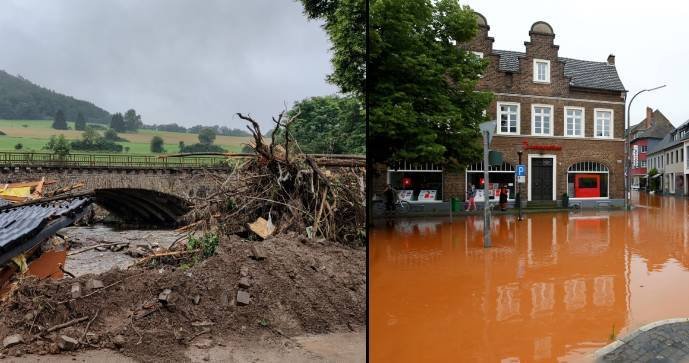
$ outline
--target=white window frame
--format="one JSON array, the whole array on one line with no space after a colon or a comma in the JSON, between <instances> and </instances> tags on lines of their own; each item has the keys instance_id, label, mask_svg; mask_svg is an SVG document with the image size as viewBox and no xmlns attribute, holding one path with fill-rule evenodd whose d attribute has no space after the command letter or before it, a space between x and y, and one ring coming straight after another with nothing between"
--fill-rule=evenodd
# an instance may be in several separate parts
<instances>
[{"instance_id":1,"label":"white window frame","mask_svg":"<svg viewBox=\"0 0 689 363\"><path fill-rule=\"evenodd\" d=\"M481 58L481 60L484 56L483 52L475 51L471 51L471 53L472 53L479 58Z\"/></svg>"},{"instance_id":2,"label":"white window frame","mask_svg":"<svg viewBox=\"0 0 689 363\"><path fill-rule=\"evenodd\" d=\"M585 107L568 106L564 106L563 124L564 128L563 129L563 136L567 137L584 138L585 136ZM581 135L567 135L567 110L576 110L581 111Z\"/></svg>"},{"instance_id":3,"label":"white window frame","mask_svg":"<svg viewBox=\"0 0 689 363\"><path fill-rule=\"evenodd\" d=\"M533 81L534 83L538 83L549 84L551 81L551 64L550 60L540 59L534 59L533 62ZM546 65L546 69L545 80L542 80L538 79L538 64L540 63L545 63Z\"/></svg>"},{"instance_id":4,"label":"white window frame","mask_svg":"<svg viewBox=\"0 0 689 363\"><path fill-rule=\"evenodd\" d=\"M554 109L553 105L541 104L531 104L531 136L554 136ZM535 129L536 115L535 109L538 108L546 108L550 109L549 126L549 133L536 133ZM543 131L543 120L541 120L542 123L541 128Z\"/></svg>"},{"instance_id":5,"label":"white window frame","mask_svg":"<svg viewBox=\"0 0 689 363\"><path fill-rule=\"evenodd\" d=\"M520 135L521 113L521 107L520 103L512 102L497 102L496 106L497 124L497 128L496 133L503 135ZM501 105L510 106L517 106L516 115L516 132L501 132ZM508 131L509 129L509 120L508 122Z\"/></svg>"},{"instance_id":6,"label":"white window frame","mask_svg":"<svg viewBox=\"0 0 689 363\"><path fill-rule=\"evenodd\" d=\"M594 126L594 130L593 137L600 139L614 139L614 110L605 108L594 108L593 118ZM600 112L610 112L610 136L597 136L598 126L598 120L597 113Z\"/></svg>"}]
</instances>

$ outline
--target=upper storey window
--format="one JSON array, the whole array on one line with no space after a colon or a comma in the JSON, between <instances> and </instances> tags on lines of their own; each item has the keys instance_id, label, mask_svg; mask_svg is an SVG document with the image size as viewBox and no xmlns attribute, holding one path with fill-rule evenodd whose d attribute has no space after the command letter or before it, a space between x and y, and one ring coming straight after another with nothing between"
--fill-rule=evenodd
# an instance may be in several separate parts
<instances>
[{"instance_id":1,"label":"upper storey window","mask_svg":"<svg viewBox=\"0 0 689 363\"><path fill-rule=\"evenodd\" d=\"M519 134L520 114L520 105L517 103L507 103L500 102L497 104L498 112L498 117L499 121L498 130L497 130L499 134Z\"/></svg>"},{"instance_id":2,"label":"upper storey window","mask_svg":"<svg viewBox=\"0 0 689 363\"><path fill-rule=\"evenodd\" d=\"M613 138L613 111L609 109L594 109L595 120L594 127L594 137L599 138Z\"/></svg>"},{"instance_id":3,"label":"upper storey window","mask_svg":"<svg viewBox=\"0 0 689 363\"><path fill-rule=\"evenodd\" d=\"M533 81L537 83L550 83L550 60L534 59Z\"/></svg>"}]
</instances>

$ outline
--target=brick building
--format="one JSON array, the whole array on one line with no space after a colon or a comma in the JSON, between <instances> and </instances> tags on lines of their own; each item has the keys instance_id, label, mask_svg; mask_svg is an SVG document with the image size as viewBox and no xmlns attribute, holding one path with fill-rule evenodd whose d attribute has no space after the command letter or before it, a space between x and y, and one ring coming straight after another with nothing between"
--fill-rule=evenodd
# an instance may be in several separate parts
<instances>
[{"instance_id":1,"label":"brick building","mask_svg":"<svg viewBox=\"0 0 689 363\"><path fill-rule=\"evenodd\" d=\"M598 62L559 57L559 46L554 43L555 35L551 26L541 21L532 24L524 52L494 49L487 20L478 13L478 33L469 43L457 45L490 62L477 86L479 90L490 91L496 96L486 111L489 118L498 121L497 132L490 148L503 154L503 164L489 167L491 190L501 184L508 186L510 200L514 200L516 190L515 167L518 163L518 152L522 150L522 161L527 167L526 183L522 185L522 199L541 204L554 204L567 192L572 203L589 205L622 203L624 196L624 128L626 91L617 73L614 56L610 55L605 62ZM464 200L468 183L482 189L483 179L482 161L478 160L464 171L445 171L433 165L403 165L397 170L379 170L383 176L376 181L373 193L380 193L387 183L400 190L406 190L409 200L419 202L424 198L448 201L454 197ZM435 198L428 198L428 190L436 190ZM481 201L484 193L480 190L476 201Z\"/></svg>"},{"instance_id":2,"label":"brick building","mask_svg":"<svg viewBox=\"0 0 689 363\"><path fill-rule=\"evenodd\" d=\"M646 111L646 117L639 123L631 127L630 132L631 155L632 163L631 171L632 181L632 188L646 190L648 185L648 153L649 149L653 149L665 136L669 134L675 129L671 122L658 110L654 110L647 106Z\"/></svg>"},{"instance_id":3,"label":"brick building","mask_svg":"<svg viewBox=\"0 0 689 363\"><path fill-rule=\"evenodd\" d=\"M649 170L655 169L659 172L654 177L659 179L658 185L660 193L681 196L689 195L689 188L687 184L689 181L689 161L686 160L685 153L689 153L689 121L686 121L668 134L661 140L651 147L649 147L647 158L647 163Z\"/></svg>"}]
</instances>

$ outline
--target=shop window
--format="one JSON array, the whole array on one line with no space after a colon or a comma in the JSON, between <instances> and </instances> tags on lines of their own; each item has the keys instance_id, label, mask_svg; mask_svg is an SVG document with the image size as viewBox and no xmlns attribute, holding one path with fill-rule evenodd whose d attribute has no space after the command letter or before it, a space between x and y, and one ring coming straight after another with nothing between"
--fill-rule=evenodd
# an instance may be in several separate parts
<instances>
[{"instance_id":1,"label":"shop window","mask_svg":"<svg viewBox=\"0 0 689 363\"><path fill-rule=\"evenodd\" d=\"M571 165L568 171L568 195L572 198L608 198L608 184L609 170L605 165L594 162L582 162Z\"/></svg>"},{"instance_id":2,"label":"shop window","mask_svg":"<svg viewBox=\"0 0 689 363\"><path fill-rule=\"evenodd\" d=\"M389 183L393 189L399 191L400 199L411 201L427 201L442 200L442 192L443 176L441 170L430 171L388 170Z\"/></svg>"},{"instance_id":3,"label":"shop window","mask_svg":"<svg viewBox=\"0 0 689 363\"><path fill-rule=\"evenodd\" d=\"M489 167L489 179L491 194L489 197L490 200L498 200L500 188L503 186L507 187L508 193L508 200L514 200L516 195L515 173L514 168L511 164L504 162L502 164ZM473 184L477 190L476 198L476 202L484 201L484 172L482 163L476 163L469 166L466 171L466 185L468 189Z\"/></svg>"}]
</instances>

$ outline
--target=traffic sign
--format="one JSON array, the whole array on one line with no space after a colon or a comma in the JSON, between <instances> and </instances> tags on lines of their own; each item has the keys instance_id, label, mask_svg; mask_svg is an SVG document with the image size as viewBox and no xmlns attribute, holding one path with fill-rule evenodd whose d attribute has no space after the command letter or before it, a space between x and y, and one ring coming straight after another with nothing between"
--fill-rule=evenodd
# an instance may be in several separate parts
<instances>
[{"instance_id":1,"label":"traffic sign","mask_svg":"<svg viewBox=\"0 0 689 363\"><path fill-rule=\"evenodd\" d=\"M516 176L520 177L522 176L526 176L526 166L523 164L518 164L516 167Z\"/></svg>"}]
</instances>

